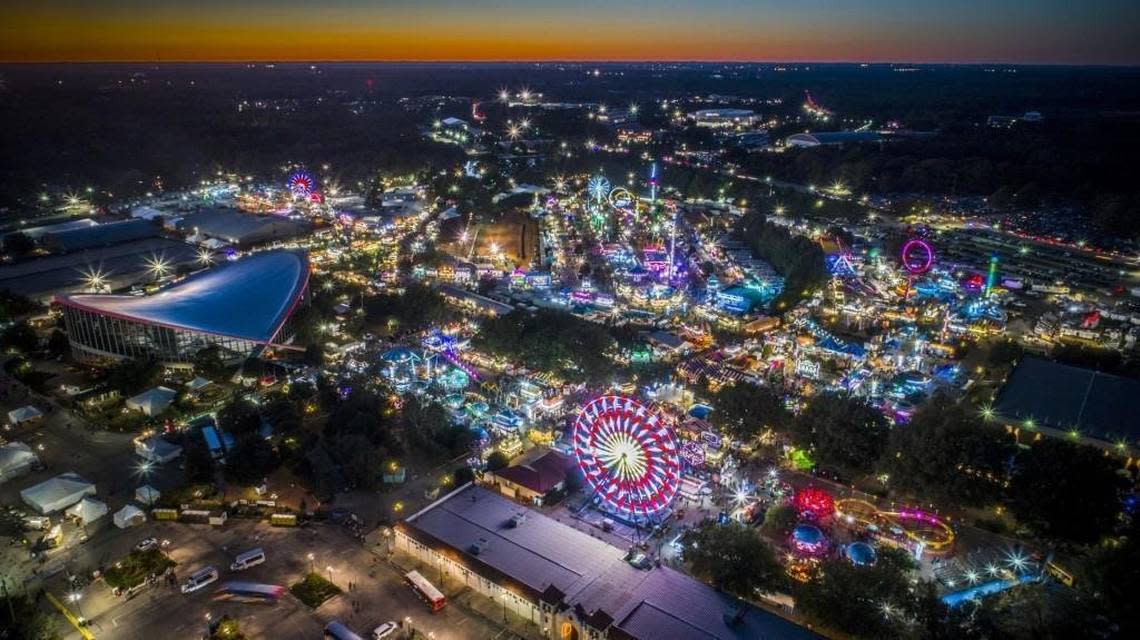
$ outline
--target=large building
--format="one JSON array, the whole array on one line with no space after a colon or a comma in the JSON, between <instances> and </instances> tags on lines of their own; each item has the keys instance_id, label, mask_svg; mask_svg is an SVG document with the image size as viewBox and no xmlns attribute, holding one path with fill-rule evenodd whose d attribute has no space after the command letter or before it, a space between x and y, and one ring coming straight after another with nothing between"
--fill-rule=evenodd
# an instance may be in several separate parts
<instances>
[{"instance_id":1,"label":"large building","mask_svg":"<svg viewBox=\"0 0 1140 640\"><path fill-rule=\"evenodd\" d=\"M56 299L62 307L68 336L75 357L88 360L152 357L167 362L186 361L203 348L217 345L235 354L249 355L266 346L280 346L288 342L287 321L308 290L309 268L307 253L292 251L273 251L259 254L194 274L152 295L144 296L90 294L65 295Z\"/></svg>"},{"instance_id":2,"label":"large building","mask_svg":"<svg viewBox=\"0 0 1140 640\"><path fill-rule=\"evenodd\" d=\"M424 575L445 577L445 587L459 582L534 624L544 637L554 640L754 640L758 638L813 639L820 636L783 618L749 605L668 567L637 568L626 561L624 551L482 487L467 484L396 525L395 546L433 568Z\"/></svg>"}]
</instances>

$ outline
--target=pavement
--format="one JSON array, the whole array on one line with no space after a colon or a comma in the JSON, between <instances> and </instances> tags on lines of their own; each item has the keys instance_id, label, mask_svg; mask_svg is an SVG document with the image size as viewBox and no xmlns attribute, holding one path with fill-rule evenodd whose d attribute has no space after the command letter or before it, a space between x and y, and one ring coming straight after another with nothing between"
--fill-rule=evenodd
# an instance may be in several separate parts
<instances>
[{"instance_id":1,"label":"pavement","mask_svg":"<svg viewBox=\"0 0 1140 640\"><path fill-rule=\"evenodd\" d=\"M320 637L325 624L337 619L363 635L384 622L409 620L416 632L441 640L478 640L512 637L502 632L502 624L459 603L434 614L403 582L403 569L387 561L384 547L367 547L339 526L324 523L300 528L277 528L257 521L231 519L224 527L170 522L151 522L133 529L107 531L101 552L117 557L127 554L137 541L151 535L171 541L165 550L177 564L172 585L160 580L131 598L114 596L106 585L98 581L77 590L70 587L66 570L45 581L45 587L60 598L75 614L89 620L88 630L97 638L154 639L201 638L209 621L226 614L238 620L243 631L251 638L310 639ZM220 582L236 580L291 586L312 570L331 580L344 591L312 610L288 593L273 605L215 601L213 597ZM177 584L189 574L207 566L215 566L221 574L219 582L194 593L182 595ZM240 573L228 570L234 556L256 546L265 549L268 561ZM81 638L78 631L68 628L67 640ZM65 596L74 590L82 595L74 601ZM76 557L72 565L83 565L83 557Z\"/></svg>"}]
</instances>

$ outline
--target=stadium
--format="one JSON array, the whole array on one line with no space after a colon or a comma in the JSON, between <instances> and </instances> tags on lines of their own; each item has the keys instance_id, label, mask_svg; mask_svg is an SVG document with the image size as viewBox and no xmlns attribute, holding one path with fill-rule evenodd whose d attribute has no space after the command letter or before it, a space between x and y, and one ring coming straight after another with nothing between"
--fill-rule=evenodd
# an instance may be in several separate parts
<instances>
[{"instance_id":1,"label":"stadium","mask_svg":"<svg viewBox=\"0 0 1140 640\"><path fill-rule=\"evenodd\" d=\"M62 308L67 333L73 353L78 360L100 360L150 357L167 362L185 362L205 347L218 346L235 354L252 355L267 347L285 346L292 337L287 321L305 296L309 279L308 254L291 251L273 251L255 255L194 274L166 288L148 296L81 294L60 296L56 300Z\"/></svg>"}]
</instances>

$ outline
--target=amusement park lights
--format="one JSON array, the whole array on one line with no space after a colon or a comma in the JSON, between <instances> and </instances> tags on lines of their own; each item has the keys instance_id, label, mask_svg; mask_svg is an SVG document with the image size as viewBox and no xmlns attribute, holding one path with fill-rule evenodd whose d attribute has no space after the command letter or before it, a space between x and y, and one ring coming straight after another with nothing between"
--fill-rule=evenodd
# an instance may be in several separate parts
<instances>
[{"instance_id":1,"label":"amusement park lights","mask_svg":"<svg viewBox=\"0 0 1140 640\"><path fill-rule=\"evenodd\" d=\"M170 270L170 263L165 256L161 254L155 255L152 254L146 261L148 270L156 279L166 276Z\"/></svg>"},{"instance_id":2,"label":"amusement park lights","mask_svg":"<svg viewBox=\"0 0 1140 640\"><path fill-rule=\"evenodd\" d=\"M101 268L89 267L83 273L84 282L86 286L96 292L101 291L107 284L108 274L104 272Z\"/></svg>"},{"instance_id":3,"label":"amusement park lights","mask_svg":"<svg viewBox=\"0 0 1140 640\"><path fill-rule=\"evenodd\" d=\"M577 417L573 430L575 455L586 479L605 508L618 515L637 518L651 516L669 506L679 490L680 474L680 458L673 434L652 411L635 400L622 396L607 395L599 397L587 404Z\"/></svg>"},{"instance_id":4,"label":"amusement park lights","mask_svg":"<svg viewBox=\"0 0 1140 640\"><path fill-rule=\"evenodd\" d=\"M207 248L203 247L198 250L197 255L197 259L198 263L204 266L212 264L214 261L214 254Z\"/></svg>"}]
</instances>

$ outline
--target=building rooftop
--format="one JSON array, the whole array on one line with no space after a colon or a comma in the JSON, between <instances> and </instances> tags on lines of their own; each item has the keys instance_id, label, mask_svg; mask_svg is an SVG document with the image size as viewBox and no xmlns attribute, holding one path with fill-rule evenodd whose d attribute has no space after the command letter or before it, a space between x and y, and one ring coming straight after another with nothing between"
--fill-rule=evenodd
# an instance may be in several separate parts
<instances>
[{"instance_id":1,"label":"building rooftop","mask_svg":"<svg viewBox=\"0 0 1140 640\"><path fill-rule=\"evenodd\" d=\"M408 535L433 548L450 547L459 562L509 588L526 592L533 601L540 599L573 608L600 629L612 624L612 636L631 640L670 639L734 640L776 638L791 640L820 637L803 627L747 604L667 567L638 569L625 562L625 551L481 487L469 484L444 497L398 525Z\"/></svg>"},{"instance_id":2,"label":"building rooftop","mask_svg":"<svg viewBox=\"0 0 1140 640\"><path fill-rule=\"evenodd\" d=\"M145 296L82 294L59 297L62 304L115 317L175 328L262 342L271 342L300 299L308 283L309 269L307 254L293 251L275 251L258 254L197 273L154 294Z\"/></svg>"},{"instance_id":3,"label":"building rooftop","mask_svg":"<svg viewBox=\"0 0 1140 640\"><path fill-rule=\"evenodd\" d=\"M515 465L495 471L494 475L527 488L537 493L544 494L550 491L565 481L571 462L567 457L556 451L550 451L531 462L521 465Z\"/></svg>"},{"instance_id":4,"label":"building rooftop","mask_svg":"<svg viewBox=\"0 0 1140 640\"><path fill-rule=\"evenodd\" d=\"M1134 399L1140 396L1140 380L1113 375L1033 357L1026 357L1021 360L999 393L994 409L997 414L1009 419L1033 420L1037 425L1062 430L1078 429L1083 435L1110 442L1124 438L1131 442L1140 439L1140 415L1135 410Z\"/></svg>"}]
</instances>

